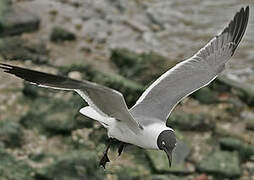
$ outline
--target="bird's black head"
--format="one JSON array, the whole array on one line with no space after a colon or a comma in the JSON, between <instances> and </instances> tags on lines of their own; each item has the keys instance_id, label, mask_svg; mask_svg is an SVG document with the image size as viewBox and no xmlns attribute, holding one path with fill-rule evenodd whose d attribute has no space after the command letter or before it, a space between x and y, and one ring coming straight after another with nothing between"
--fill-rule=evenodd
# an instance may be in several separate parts
<instances>
[{"instance_id":1,"label":"bird's black head","mask_svg":"<svg viewBox=\"0 0 254 180\"><path fill-rule=\"evenodd\" d=\"M165 151L167 155L169 161L169 165L171 166L172 158L172 152L176 145L176 137L174 131L170 130L165 130L163 131L159 134L159 135L157 139L157 145L159 149Z\"/></svg>"}]
</instances>

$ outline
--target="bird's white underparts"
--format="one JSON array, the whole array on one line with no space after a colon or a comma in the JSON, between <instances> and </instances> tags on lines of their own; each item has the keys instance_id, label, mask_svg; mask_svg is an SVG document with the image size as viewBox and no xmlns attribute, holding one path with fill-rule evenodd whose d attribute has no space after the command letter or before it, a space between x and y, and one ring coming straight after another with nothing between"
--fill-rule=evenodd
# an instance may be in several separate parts
<instances>
[{"instance_id":1,"label":"bird's white underparts","mask_svg":"<svg viewBox=\"0 0 254 180\"><path fill-rule=\"evenodd\" d=\"M132 108L128 109L123 96L120 92L98 84L84 80L80 81L64 77L36 71L4 63L0 63L0 68L6 72L17 76L38 86L63 90L76 91L89 105L79 111L84 115L101 123L107 130L109 138L114 138L122 142L132 144L147 149L156 149L165 151L168 157L169 163L171 166L172 156L172 152L176 146L177 142L174 130L166 126L166 122L171 112L178 103L185 97L203 87L207 85L219 75L223 71L228 60L232 57L244 34L248 23L249 13L249 6L242 8L234 17L222 32L214 37L211 41L190 58L179 63L174 67L163 74L147 88ZM109 160L107 156L108 147L100 164L104 166Z\"/></svg>"}]
</instances>

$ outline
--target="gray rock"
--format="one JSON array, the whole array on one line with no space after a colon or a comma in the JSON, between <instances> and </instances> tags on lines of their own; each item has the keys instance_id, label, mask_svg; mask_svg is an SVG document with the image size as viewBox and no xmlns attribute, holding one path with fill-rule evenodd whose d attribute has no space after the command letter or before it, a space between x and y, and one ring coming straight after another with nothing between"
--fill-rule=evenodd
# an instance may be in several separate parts
<instances>
[{"instance_id":1,"label":"gray rock","mask_svg":"<svg viewBox=\"0 0 254 180\"><path fill-rule=\"evenodd\" d=\"M0 121L0 141L1 141L6 145L4 146L11 147L17 147L21 145L22 144L23 136L23 132L21 127L20 124L17 123L11 120L7 120L3 121Z\"/></svg>"},{"instance_id":2,"label":"gray rock","mask_svg":"<svg viewBox=\"0 0 254 180\"><path fill-rule=\"evenodd\" d=\"M250 158L253 154L254 156L254 146L248 144L238 139L230 137L226 138L222 138L219 140L220 146L222 149L227 150L234 151L238 151L239 153L239 154L243 160Z\"/></svg>"},{"instance_id":3,"label":"gray rock","mask_svg":"<svg viewBox=\"0 0 254 180\"><path fill-rule=\"evenodd\" d=\"M68 41L72 41L76 39L76 35L72 32L69 31L64 28L60 27L54 27L52 30L52 31L50 35L50 40L53 42L60 43L58 42Z\"/></svg>"},{"instance_id":4,"label":"gray rock","mask_svg":"<svg viewBox=\"0 0 254 180\"><path fill-rule=\"evenodd\" d=\"M216 150L207 155L207 157L202 160L198 165L197 163L197 171L199 172L209 174L218 177L235 178L240 177L242 173L241 172L240 164L239 160L238 153L227 152L225 151L220 151Z\"/></svg>"},{"instance_id":5,"label":"gray rock","mask_svg":"<svg viewBox=\"0 0 254 180\"><path fill-rule=\"evenodd\" d=\"M38 30L40 22L39 18L33 14L17 6L12 4L10 0L1 0L0 5L0 37L3 36L17 35L22 33L25 32L29 32L33 31Z\"/></svg>"},{"instance_id":6,"label":"gray rock","mask_svg":"<svg viewBox=\"0 0 254 180\"><path fill-rule=\"evenodd\" d=\"M99 42L101 43L106 41L108 32L110 31L109 28L108 24L104 20L98 19L93 19L93 18L84 22L83 29L84 29L83 32L82 32L88 41L92 41Z\"/></svg>"},{"instance_id":7,"label":"gray rock","mask_svg":"<svg viewBox=\"0 0 254 180\"><path fill-rule=\"evenodd\" d=\"M12 156L0 148L0 171L1 179L16 180L34 180L33 176L34 172L34 170L25 163L25 162L21 160L17 160Z\"/></svg>"},{"instance_id":8,"label":"gray rock","mask_svg":"<svg viewBox=\"0 0 254 180\"><path fill-rule=\"evenodd\" d=\"M68 77L74 79L78 80L82 80L82 74L80 72L76 71L73 71L68 73Z\"/></svg>"},{"instance_id":9,"label":"gray rock","mask_svg":"<svg viewBox=\"0 0 254 180\"><path fill-rule=\"evenodd\" d=\"M172 113L167 122L167 126L173 127L180 130L191 131L209 131L214 129L215 128L215 124L213 119L210 115L201 113L199 114L194 114L182 112L178 112L176 111Z\"/></svg>"},{"instance_id":10,"label":"gray rock","mask_svg":"<svg viewBox=\"0 0 254 180\"><path fill-rule=\"evenodd\" d=\"M9 37L1 39L0 40L0 57L1 55L4 59L11 60L22 60L20 61L30 60L34 63L39 64L44 64L48 62L48 51L45 44L42 42L30 42L20 37Z\"/></svg>"}]
</instances>

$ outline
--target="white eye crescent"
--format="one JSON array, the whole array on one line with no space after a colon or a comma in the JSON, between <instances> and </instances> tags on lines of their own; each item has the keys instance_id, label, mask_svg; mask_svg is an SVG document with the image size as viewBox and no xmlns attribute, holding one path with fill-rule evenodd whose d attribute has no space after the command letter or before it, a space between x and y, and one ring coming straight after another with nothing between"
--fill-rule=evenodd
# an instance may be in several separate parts
<instances>
[{"instance_id":1,"label":"white eye crescent","mask_svg":"<svg viewBox=\"0 0 254 180\"><path fill-rule=\"evenodd\" d=\"M162 145L165 146L165 142L163 141L162 140Z\"/></svg>"}]
</instances>

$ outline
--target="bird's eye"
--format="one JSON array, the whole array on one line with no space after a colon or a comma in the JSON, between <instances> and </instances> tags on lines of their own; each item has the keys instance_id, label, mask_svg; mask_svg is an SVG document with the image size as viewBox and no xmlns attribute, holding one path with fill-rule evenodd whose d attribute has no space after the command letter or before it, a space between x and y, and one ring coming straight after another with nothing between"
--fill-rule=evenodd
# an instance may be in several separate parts
<instances>
[{"instance_id":1,"label":"bird's eye","mask_svg":"<svg viewBox=\"0 0 254 180\"><path fill-rule=\"evenodd\" d=\"M163 141L162 140L162 145L165 146L165 142Z\"/></svg>"}]
</instances>

